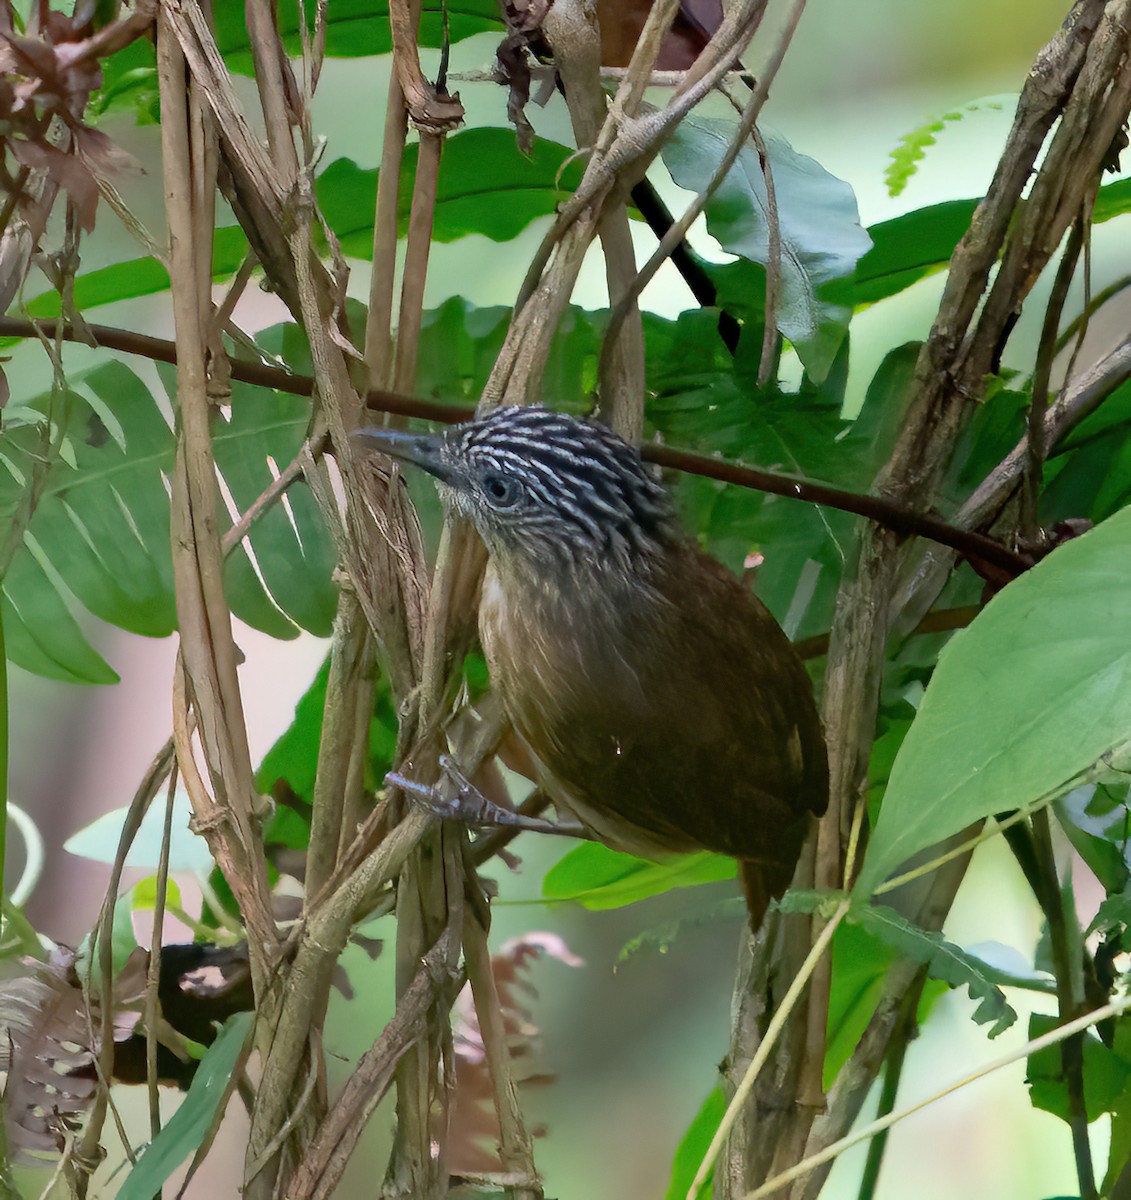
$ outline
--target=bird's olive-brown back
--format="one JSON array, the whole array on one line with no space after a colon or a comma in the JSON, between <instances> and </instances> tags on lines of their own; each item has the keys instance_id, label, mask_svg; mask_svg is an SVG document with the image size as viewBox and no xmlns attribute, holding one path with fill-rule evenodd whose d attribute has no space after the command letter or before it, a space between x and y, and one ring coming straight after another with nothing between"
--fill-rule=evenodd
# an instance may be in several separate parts
<instances>
[{"instance_id":1,"label":"bird's olive-brown back","mask_svg":"<svg viewBox=\"0 0 1131 1200\"><path fill-rule=\"evenodd\" d=\"M613 845L640 853L708 849L760 864L773 875L769 891L776 895L788 883L812 814L823 812L828 791L825 749L808 675L768 610L726 570L687 542L674 543L647 580L621 578L595 564L593 576L542 587L497 563L486 588L480 627L492 674L515 725L545 768L547 787Z\"/></svg>"}]
</instances>

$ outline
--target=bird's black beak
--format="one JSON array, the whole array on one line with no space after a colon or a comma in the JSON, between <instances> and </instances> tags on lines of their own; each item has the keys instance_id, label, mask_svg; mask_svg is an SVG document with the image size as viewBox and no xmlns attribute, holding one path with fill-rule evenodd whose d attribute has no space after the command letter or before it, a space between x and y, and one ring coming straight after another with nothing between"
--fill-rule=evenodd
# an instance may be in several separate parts
<instances>
[{"instance_id":1,"label":"bird's black beak","mask_svg":"<svg viewBox=\"0 0 1131 1200\"><path fill-rule=\"evenodd\" d=\"M369 448L390 456L400 461L418 466L445 483L452 481L454 473L442 459L443 436L435 434L418 434L405 431L380 428L360 428L351 435Z\"/></svg>"}]
</instances>

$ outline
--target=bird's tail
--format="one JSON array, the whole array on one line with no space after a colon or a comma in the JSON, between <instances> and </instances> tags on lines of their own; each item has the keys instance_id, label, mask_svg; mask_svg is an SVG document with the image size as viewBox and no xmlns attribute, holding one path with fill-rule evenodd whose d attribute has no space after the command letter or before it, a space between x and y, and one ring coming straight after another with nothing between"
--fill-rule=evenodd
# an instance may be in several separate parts
<instances>
[{"instance_id":1,"label":"bird's tail","mask_svg":"<svg viewBox=\"0 0 1131 1200\"><path fill-rule=\"evenodd\" d=\"M788 888L792 879L794 867L783 863L770 863L747 860L738 860L739 878L747 906L750 928L755 935L760 929L771 901L779 898Z\"/></svg>"}]
</instances>

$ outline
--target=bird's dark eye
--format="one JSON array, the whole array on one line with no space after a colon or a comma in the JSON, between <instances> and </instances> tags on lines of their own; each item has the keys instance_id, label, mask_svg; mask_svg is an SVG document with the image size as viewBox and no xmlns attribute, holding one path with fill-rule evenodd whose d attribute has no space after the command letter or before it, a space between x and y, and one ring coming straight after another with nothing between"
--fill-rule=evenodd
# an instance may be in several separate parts
<instances>
[{"instance_id":1,"label":"bird's dark eye","mask_svg":"<svg viewBox=\"0 0 1131 1200\"><path fill-rule=\"evenodd\" d=\"M484 477L482 487L487 498L495 508L508 508L514 506L520 498L520 486L516 480L511 477L502 474L490 473Z\"/></svg>"}]
</instances>

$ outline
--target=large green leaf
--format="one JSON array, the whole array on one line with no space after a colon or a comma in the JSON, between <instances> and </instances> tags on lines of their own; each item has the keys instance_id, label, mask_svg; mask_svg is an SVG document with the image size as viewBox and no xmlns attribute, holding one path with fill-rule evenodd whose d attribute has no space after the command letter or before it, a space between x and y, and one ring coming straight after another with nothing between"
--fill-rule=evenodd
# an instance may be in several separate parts
<instances>
[{"instance_id":1,"label":"large green leaf","mask_svg":"<svg viewBox=\"0 0 1131 1200\"><path fill-rule=\"evenodd\" d=\"M175 627L167 481L173 467L174 437L159 403L142 380L121 363L109 362L77 378L68 399L65 435L24 540L3 583L9 658L32 671L76 682L111 682L117 677L88 644L72 611L75 600L100 619L141 635L167 636ZM330 632L336 595L331 544L305 484L299 483L255 525L249 540L259 573L242 547L228 557L228 595L233 611L250 625L278 637L296 637L299 626L323 636ZM237 386L230 417L216 409L213 432L215 458L237 508L244 510L273 480L269 458L281 467L292 459L305 435L310 413L308 400ZM0 444L0 515L13 512L40 446L35 427L5 428ZM48 412L46 396L22 408L30 416ZM220 502L224 528L230 523Z\"/></svg>"},{"instance_id":2,"label":"large green leaf","mask_svg":"<svg viewBox=\"0 0 1131 1200\"><path fill-rule=\"evenodd\" d=\"M377 0L335 0L326 7L326 53L331 56L356 57L390 53L392 46L388 14L390 6ZM504 32L496 0L424 0L417 41L421 46L438 47L443 45L445 9L447 17L447 35L452 43L483 32ZM252 74L252 61L243 5L235 0L225 0L214 8L217 43L230 69ZM293 55L301 54L297 0L285 0L279 5L278 24L286 50ZM314 6L307 5L308 21L313 21Z\"/></svg>"},{"instance_id":3,"label":"large green leaf","mask_svg":"<svg viewBox=\"0 0 1131 1200\"><path fill-rule=\"evenodd\" d=\"M980 199L958 199L920 208L869 227L873 248L861 257L857 267L852 290L853 302L857 305L873 303L898 293L924 277L946 267L960 240L967 230ZM1123 179L1106 185L1099 190L1093 214L1094 223L1101 223L1131 211L1131 180Z\"/></svg>"},{"instance_id":4,"label":"large green leaf","mask_svg":"<svg viewBox=\"0 0 1131 1200\"><path fill-rule=\"evenodd\" d=\"M57 589L29 551L15 557L4 580L2 596L5 649L8 659L34 673L67 682L84 683L112 683L118 680L117 674L88 643L78 623Z\"/></svg>"},{"instance_id":5,"label":"large green leaf","mask_svg":"<svg viewBox=\"0 0 1131 1200\"><path fill-rule=\"evenodd\" d=\"M767 156L773 180L781 242L779 290L776 315L781 332L791 342L813 380L826 376L845 334L851 314L847 288L842 286L834 297L831 285L844 284L871 243L861 224L852 188L826 171L814 160L798 153L782 138L767 138ZM759 157L752 145L745 147L706 207L708 229L726 250L765 266L770 258L767 192ZM675 182L695 193L705 189L734 137L734 122L693 117L683 120L661 154Z\"/></svg>"},{"instance_id":6,"label":"large green leaf","mask_svg":"<svg viewBox=\"0 0 1131 1200\"><path fill-rule=\"evenodd\" d=\"M534 218L550 215L581 179L582 163L575 161L564 167L573 152L566 147L544 139L537 140L529 157L519 152L512 129L476 128L446 138L438 185L432 240L446 243L474 233L502 242L516 237ZM337 159L318 176L316 190L319 206L347 255L368 259L372 253L372 232L378 170L362 170L350 159ZM416 143L407 148L398 197L398 222L401 235L406 232L419 149Z\"/></svg>"},{"instance_id":7,"label":"large green leaf","mask_svg":"<svg viewBox=\"0 0 1131 1200\"><path fill-rule=\"evenodd\" d=\"M648 416L666 442L864 491L886 454L909 395L917 346L894 349L874 376L857 422L845 422L835 381L848 354L846 345L822 389L807 383L798 393L756 392L752 383L739 379L730 363L713 359L719 345L710 313L696 311L666 325L645 322L650 356ZM752 551L765 556L756 574L756 591L794 638L827 631L845 563L850 559L856 518L843 512L694 477L681 477L675 484L686 524L702 537L710 551L737 571Z\"/></svg>"},{"instance_id":8,"label":"large green leaf","mask_svg":"<svg viewBox=\"0 0 1131 1200\"><path fill-rule=\"evenodd\" d=\"M726 1111L727 1101L720 1087L715 1088L703 1103L678 1145L673 1160L671 1176L664 1200L687 1200L688 1193L700 1166ZM697 1194L698 1197L707 1197L711 1194L712 1170Z\"/></svg>"},{"instance_id":9,"label":"large green leaf","mask_svg":"<svg viewBox=\"0 0 1131 1200\"><path fill-rule=\"evenodd\" d=\"M256 775L257 787L265 794L271 793L279 780L284 780L294 794L308 803L312 803L324 712L330 661L328 656L309 687L296 703L294 720L265 755ZM385 773L392 768L397 736L397 719L387 679L383 674L377 681L374 708L369 727L369 756L365 787L374 789L380 786Z\"/></svg>"},{"instance_id":10,"label":"large green leaf","mask_svg":"<svg viewBox=\"0 0 1131 1200\"><path fill-rule=\"evenodd\" d=\"M1116 1021L1113 1044L1107 1046L1092 1029L1084 1033L1082 1039L1083 1081L1085 1115L1088 1122L1126 1105L1131 1074L1131 1023L1124 1017ZM1052 1113L1068 1123L1072 1120L1072 1106L1064 1076L1061 1045L1054 1044L1030 1056L1027 1062L1025 1082L1029 1085L1031 1102L1034 1107ZM1060 1023L1055 1017L1034 1013L1030 1018L1029 1039L1035 1039L1049 1033Z\"/></svg>"},{"instance_id":11,"label":"large green leaf","mask_svg":"<svg viewBox=\"0 0 1131 1200\"><path fill-rule=\"evenodd\" d=\"M868 227L873 245L857 262L853 286L853 300L856 305L873 303L900 292L927 275L941 269L947 264L959 241L969 227L970 221L979 202L975 200L955 200L925 207Z\"/></svg>"},{"instance_id":12,"label":"large green leaf","mask_svg":"<svg viewBox=\"0 0 1131 1200\"><path fill-rule=\"evenodd\" d=\"M954 637L940 657L938 667L897 758L857 885L858 894L867 894L905 860L991 814L1019 808L1060 791L1131 739L1131 511L1129 507L1054 553L996 595L971 626Z\"/></svg>"}]
</instances>

